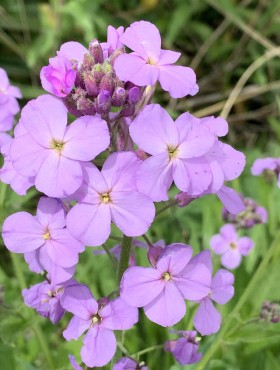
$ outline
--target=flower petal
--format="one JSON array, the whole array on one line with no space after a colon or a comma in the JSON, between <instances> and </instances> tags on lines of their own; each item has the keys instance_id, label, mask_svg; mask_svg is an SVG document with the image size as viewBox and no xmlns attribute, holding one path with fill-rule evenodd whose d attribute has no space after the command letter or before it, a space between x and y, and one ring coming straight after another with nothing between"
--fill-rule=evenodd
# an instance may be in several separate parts
<instances>
[{"instance_id":1,"label":"flower petal","mask_svg":"<svg viewBox=\"0 0 280 370\"><path fill-rule=\"evenodd\" d=\"M219 269L215 275L212 280L212 284L211 288L212 292L211 295L211 299L220 304L224 304L226 303L233 297L234 293L234 286L233 288L234 280L234 275L228 271L223 269Z\"/></svg>"},{"instance_id":2,"label":"flower petal","mask_svg":"<svg viewBox=\"0 0 280 370\"><path fill-rule=\"evenodd\" d=\"M225 267L229 269L234 269L238 267L240 265L242 258L241 254L238 249L232 249L230 248L222 255L221 260L221 264Z\"/></svg>"},{"instance_id":3,"label":"flower petal","mask_svg":"<svg viewBox=\"0 0 280 370\"><path fill-rule=\"evenodd\" d=\"M85 285L78 284L80 285L71 286L65 287L64 293L61 298L61 304L64 309L69 312L81 319L86 320L90 320L91 316L97 313L98 309L98 304L92 295L88 287Z\"/></svg>"},{"instance_id":4,"label":"flower petal","mask_svg":"<svg viewBox=\"0 0 280 370\"><path fill-rule=\"evenodd\" d=\"M228 211L233 214L237 214L243 211L245 208L244 202L240 196L235 190L225 186L222 186L218 192L217 191L217 195L220 200Z\"/></svg>"},{"instance_id":5,"label":"flower petal","mask_svg":"<svg viewBox=\"0 0 280 370\"><path fill-rule=\"evenodd\" d=\"M103 308L100 314L102 318L102 325L108 329L115 330L126 330L131 328L138 320L138 310L136 307L132 307L125 302L122 298L118 297L111 302Z\"/></svg>"},{"instance_id":6,"label":"flower petal","mask_svg":"<svg viewBox=\"0 0 280 370\"><path fill-rule=\"evenodd\" d=\"M112 220L123 233L128 236L140 236L144 234L149 228L153 221L155 216L155 208L153 203L151 199L145 195L139 192L135 191L112 191L110 195L111 197L111 202L110 209L111 207Z\"/></svg>"},{"instance_id":7,"label":"flower petal","mask_svg":"<svg viewBox=\"0 0 280 370\"><path fill-rule=\"evenodd\" d=\"M67 216L67 228L76 239L80 241L85 245L90 246L98 246L104 243L108 238L110 234L111 226L111 213L109 204L91 204L81 203L74 206L70 211Z\"/></svg>"},{"instance_id":8,"label":"flower petal","mask_svg":"<svg viewBox=\"0 0 280 370\"><path fill-rule=\"evenodd\" d=\"M114 333L110 330L98 325L90 329L86 335L83 340L84 345L81 350L81 357L83 362L89 367L102 367L108 363L113 357L116 351L117 346L115 337Z\"/></svg>"},{"instance_id":9,"label":"flower petal","mask_svg":"<svg viewBox=\"0 0 280 370\"><path fill-rule=\"evenodd\" d=\"M245 236L246 237L241 237L238 241L238 248L241 254L241 255L246 256L250 253L251 249L254 247L254 243L250 238Z\"/></svg>"},{"instance_id":10,"label":"flower petal","mask_svg":"<svg viewBox=\"0 0 280 370\"><path fill-rule=\"evenodd\" d=\"M90 328L91 323L91 319L87 320L84 320L76 316L74 316L70 321L67 328L63 331L63 337L68 341L72 340L72 339L76 340L89 328Z\"/></svg>"},{"instance_id":11,"label":"flower petal","mask_svg":"<svg viewBox=\"0 0 280 370\"><path fill-rule=\"evenodd\" d=\"M191 68L187 67L168 65L164 66L160 66L159 81L163 90L168 91L172 98L181 98L187 95L195 95L198 91L198 87L196 83L196 76L194 72Z\"/></svg>"},{"instance_id":12,"label":"flower petal","mask_svg":"<svg viewBox=\"0 0 280 370\"><path fill-rule=\"evenodd\" d=\"M190 260L192 255L192 248L184 244L178 243L174 243L164 248L163 253L156 264L156 268L160 271L161 274L168 272L173 276L178 275L186 266Z\"/></svg>"},{"instance_id":13,"label":"flower petal","mask_svg":"<svg viewBox=\"0 0 280 370\"><path fill-rule=\"evenodd\" d=\"M25 253L33 251L41 246L46 242L43 238L43 234L44 230L35 217L26 212L19 212L10 216L4 221L2 229L2 236L5 244L7 248L11 251L15 253Z\"/></svg>"},{"instance_id":14,"label":"flower petal","mask_svg":"<svg viewBox=\"0 0 280 370\"><path fill-rule=\"evenodd\" d=\"M122 278L121 285L121 290L120 294L122 299L130 305L134 307L142 307L146 305L156 298L160 294L164 288L164 282L162 281L160 272L153 268L149 268L134 266L126 270Z\"/></svg>"},{"instance_id":15,"label":"flower petal","mask_svg":"<svg viewBox=\"0 0 280 370\"><path fill-rule=\"evenodd\" d=\"M209 298L206 298L201 301L198 309L195 315L194 320L194 325L197 331L202 335L208 335L217 333L219 331L221 323L221 316L219 312L218 312Z\"/></svg>"},{"instance_id":16,"label":"flower petal","mask_svg":"<svg viewBox=\"0 0 280 370\"><path fill-rule=\"evenodd\" d=\"M186 306L182 295L179 290L175 284L171 282L167 282L163 291L149 304L144 306L144 311L147 317L152 321L164 327L175 325L178 322L183 318L186 312Z\"/></svg>"},{"instance_id":17,"label":"flower petal","mask_svg":"<svg viewBox=\"0 0 280 370\"><path fill-rule=\"evenodd\" d=\"M41 197L38 203L36 216L41 225L50 229L55 229L64 227L66 223L65 218L66 218L65 211L63 207L61 202L59 200L47 197Z\"/></svg>"},{"instance_id":18,"label":"flower petal","mask_svg":"<svg viewBox=\"0 0 280 370\"><path fill-rule=\"evenodd\" d=\"M141 149L152 155L158 154L163 152L167 152L168 146L176 148L177 147L179 138L177 129L172 119L166 111L159 104L151 104L146 106L132 122L129 128L132 139Z\"/></svg>"},{"instance_id":19,"label":"flower petal","mask_svg":"<svg viewBox=\"0 0 280 370\"><path fill-rule=\"evenodd\" d=\"M72 159L84 161L90 161L103 151L106 150L110 142L109 130L106 122L99 117L91 116L83 116L74 121L71 125L67 127L66 132L64 138L65 145L62 152L65 157Z\"/></svg>"},{"instance_id":20,"label":"flower petal","mask_svg":"<svg viewBox=\"0 0 280 370\"><path fill-rule=\"evenodd\" d=\"M88 50L81 44L77 42L67 42L63 44L62 44L59 51L58 50L57 55L61 55L68 59L69 61L74 60L79 61L77 62L82 63L84 57L85 56L83 55L88 53Z\"/></svg>"}]
</instances>

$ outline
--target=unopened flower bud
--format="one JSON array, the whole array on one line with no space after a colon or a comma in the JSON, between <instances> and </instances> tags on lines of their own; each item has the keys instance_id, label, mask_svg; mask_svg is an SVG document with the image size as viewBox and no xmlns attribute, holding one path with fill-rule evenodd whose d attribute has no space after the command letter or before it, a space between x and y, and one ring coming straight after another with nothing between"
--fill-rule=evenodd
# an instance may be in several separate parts
<instances>
[{"instance_id":1,"label":"unopened flower bud","mask_svg":"<svg viewBox=\"0 0 280 370\"><path fill-rule=\"evenodd\" d=\"M102 69L102 65L100 64L96 64L96 66L95 64L93 68L91 72L91 74L92 72L95 79L98 82L96 83L100 83L102 79L102 78L104 75L104 73Z\"/></svg>"},{"instance_id":2,"label":"unopened flower bud","mask_svg":"<svg viewBox=\"0 0 280 370\"><path fill-rule=\"evenodd\" d=\"M94 73L85 73L84 76L84 81L85 87L89 95L93 96L97 96L100 90L97 82L93 74Z\"/></svg>"},{"instance_id":3,"label":"unopened flower bud","mask_svg":"<svg viewBox=\"0 0 280 370\"><path fill-rule=\"evenodd\" d=\"M93 39L95 40L92 40L89 46L89 49L90 53L94 59L94 62L97 63L103 63L104 60L102 47L98 41L99 40Z\"/></svg>"},{"instance_id":4,"label":"unopened flower bud","mask_svg":"<svg viewBox=\"0 0 280 370\"><path fill-rule=\"evenodd\" d=\"M141 91L139 87L137 86L133 86L135 87L130 88L128 92L128 100L131 105L136 104L140 99L141 95Z\"/></svg>"},{"instance_id":5,"label":"unopened flower bud","mask_svg":"<svg viewBox=\"0 0 280 370\"><path fill-rule=\"evenodd\" d=\"M112 105L118 107L123 106L127 98L127 94L126 90L122 87L118 86L113 93L112 98Z\"/></svg>"},{"instance_id":6,"label":"unopened flower bud","mask_svg":"<svg viewBox=\"0 0 280 370\"><path fill-rule=\"evenodd\" d=\"M83 60L83 62L82 67L84 71L90 71L93 67L95 63L95 62L91 54L85 54Z\"/></svg>"},{"instance_id":7,"label":"unopened flower bud","mask_svg":"<svg viewBox=\"0 0 280 370\"><path fill-rule=\"evenodd\" d=\"M71 95L70 95L66 97L61 99L66 107L70 114L75 115L73 116L78 117L82 116L82 114L77 108L76 103L73 99Z\"/></svg>"},{"instance_id":8,"label":"unopened flower bud","mask_svg":"<svg viewBox=\"0 0 280 370\"><path fill-rule=\"evenodd\" d=\"M152 266L155 267L160 256L163 250L160 246L150 246L147 255L148 259Z\"/></svg>"},{"instance_id":9,"label":"unopened flower bud","mask_svg":"<svg viewBox=\"0 0 280 370\"><path fill-rule=\"evenodd\" d=\"M276 302L264 301L261 308L260 317L263 320L268 321L266 322L276 323L280 322L280 303Z\"/></svg>"},{"instance_id":10,"label":"unopened flower bud","mask_svg":"<svg viewBox=\"0 0 280 370\"><path fill-rule=\"evenodd\" d=\"M104 113L108 113L110 109L111 105L111 96L110 92L106 90L102 90L98 95L97 97L96 104L96 109L97 113L101 114Z\"/></svg>"},{"instance_id":11,"label":"unopened flower bud","mask_svg":"<svg viewBox=\"0 0 280 370\"><path fill-rule=\"evenodd\" d=\"M183 192L178 193L175 197L176 202L177 201L179 207L183 207L187 206L190 202L194 200L194 198L190 197L187 193Z\"/></svg>"},{"instance_id":12,"label":"unopened flower bud","mask_svg":"<svg viewBox=\"0 0 280 370\"><path fill-rule=\"evenodd\" d=\"M114 80L110 74L105 74L102 78L100 85L100 89L101 91L105 90L109 92L111 96L112 92L113 94L114 88Z\"/></svg>"},{"instance_id":13,"label":"unopened flower bud","mask_svg":"<svg viewBox=\"0 0 280 370\"><path fill-rule=\"evenodd\" d=\"M77 106L78 110L84 114L85 115L93 115L96 113L94 103L89 99L85 97L82 97L77 100Z\"/></svg>"},{"instance_id":14,"label":"unopened flower bud","mask_svg":"<svg viewBox=\"0 0 280 370\"><path fill-rule=\"evenodd\" d=\"M102 66L102 71L106 74L110 73L110 75L113 71L112 65L109 63L111 62L105 61Z\"/></svg>"}]
</instances>

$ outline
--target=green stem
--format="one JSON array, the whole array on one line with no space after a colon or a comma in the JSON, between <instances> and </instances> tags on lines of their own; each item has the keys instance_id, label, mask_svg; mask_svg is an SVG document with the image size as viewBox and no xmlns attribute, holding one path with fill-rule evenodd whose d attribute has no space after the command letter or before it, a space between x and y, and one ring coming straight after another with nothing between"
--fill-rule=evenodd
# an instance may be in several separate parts
<instances>
[{"instance_id":1,"label":"green stem","mask_svg":"<svg viewBox=\"0 0 280 370\"><path fill-rule=\"evenodd\" d=\"M178 200L172 200L170 201L164 206L156 212L156 216L154 217L156 217L163 212L168 209L178 204L177 201Z\"/></svg>"},{"instance_id":2,"label":"green stem","mask_svg":"<svg viewBox=\"0 0 280 370\"><path fill-rule=\"evenodd\" d=\"M6 193L8 186L5 184L1 182L0 183L0 208L3 208L5 203L5 199Z\"/></svg>"},{"instance_id":3,"label":"green stem","mask_svg":"<svg viewBox=\"0 0 280 370\"><path fill-rule=\"evenodd\" d=\"M130 356L133 357L137 357L137 358L142 355L149 352L159 349L161 349L165 346L162 344L161 345L157 345L147 348L132 355Z\"/></svg>"},{"instance_id":4,"label":"green stem","mask_svg":"<svg viewBox=\"0 0 280 370\"><path fill-rule=\"evenodd\" d=\"M113 256L106 244L104 243L102 246L102 247L108 256L112 263L115 268L117 265L117 261L114 255Z\"/></svg>"},{"instance_id":5,"label":"green stem","mask_svg":"<svg viewBox=\"0 0 280 370\"><path fill-rule=\"evenodd\" d=\"M232 326L232 322L234 318L246 302L248 298L256 288L259 279L265 271L270 260L276 251L279 247L280 239L280 232L276 237L274 241L269 249L266 254L265 257L260 264L256 272L253 277L250 281L246 288L241 297L227 318L226 322L214 341L205 354L200 362L197 366L196 370L202 370L206 367L208 362L220 347L224 337L228 330Z\"/></svg>"},{"instance_id":6,"label":"green stem","mask_svg":"<svg viewBox=\"0 0 280 370\"><path fill-rule=\"evenodd\" d=\"M47 362L48 362L50 370L55 370L56 368L53 361L51 354L40 327L37 323L33 323L32 328L35 334L36 335L41 347ZM27 287L26 286L26 285L20 262L18 258L20 257L14 253L10 253L15 273L16 276L19 284L20 289L22 290Z\"/></svg>"},{"instance_id":7,"label":"green stem","mask_svg":"<svg viewBox=\"0 0 280 370\"><path fill-rule=\"evenodd\" d=\"M119 284L122 278L122 276L126 269L128 268L132 242L132 238L127 236L123 235L121 250L120 260L119 263L117 275L117 280L118 284Z\"/></svg>"}]
</instances>

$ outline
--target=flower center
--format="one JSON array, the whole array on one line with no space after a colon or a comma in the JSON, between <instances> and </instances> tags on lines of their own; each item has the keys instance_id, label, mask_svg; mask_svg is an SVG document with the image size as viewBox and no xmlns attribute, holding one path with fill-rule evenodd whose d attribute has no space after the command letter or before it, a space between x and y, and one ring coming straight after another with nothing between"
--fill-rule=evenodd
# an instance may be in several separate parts
<instances>
[{"instance_id":1,"label":"flower center","mask_svg":"<svg viewBox=\"0 0 280 370\"><path fill-rule=\"evenodd\" d=\"M171 160L177 157L178 153L178 147L170 146L167 147L167 148L170 160Z\"/></svg>"},{"instance_id":2,"label":"flower center","mask_svg":"<svg viewBox=\"0 0 280 370\"><path fill-rule=\"evenodd\" d=\"M101 199L103 203L107 204L107 203L111 202L111 201L109 193L102 193L101 195Z\"/></svg>"},{"instance_id":3,"label":"flower center","mask_svg":"<svg viewBox=\"0 0 280 370\"><path fill-rule=\"evenodd\" d=\"M51 236L49 230L47 230L45 234L42 235L44 236L42 236L44 240L47 240L51 238Z\"/></svg>"},{"instance_id":4,"label":"flower center","mask_svg":"<svg viewBox=\"0 0 280 370\"><path fill-rule=\"evenodd\" d=\"M97 314L93 316L91 320L93 326L94 325L97 323L100 323L102 320L102 318Z\"/></svg>"},{"instance_id":5,"label":"flower center","mask_svg":"<svg viewBox=\"0 0 280 370\"><path fill-rule=\"evenodd\" d=\"M237 249L237 245L233 242L231 242L229 246L232 250L233 250Z\"/></svg>"},{"instance_id":6,"label":"flower center","mask_svg":"<svg viewBox=\"0 0 280 370\"><path fill-rule=\"evenodd\" d=\"M166 273L163 273L162 278L166 281L170 281L171 279L171 277L169 273L168 272L164 272Z\"/></svg>"},{"instance_id":7,"label":"flower center","mask_svg":"<svg viewBox=\"0 0 280 370\"><path fill-rule=\"evenodd\" d=\"M149 57L147 63L151 65L157 65L157 62L155 58L151 57Z\"/></svg>"},{"instance_id":8,"label":"flower center","mask_svg":"<svg viewBox=\"0 0 280 370\"><path fill-rule=\"evenodd\" d=\"M65 144L64 142L53 140L51 144L51 148L52 148L58 152L60 155L62 151Z\"/></svg>"}]
</instances>

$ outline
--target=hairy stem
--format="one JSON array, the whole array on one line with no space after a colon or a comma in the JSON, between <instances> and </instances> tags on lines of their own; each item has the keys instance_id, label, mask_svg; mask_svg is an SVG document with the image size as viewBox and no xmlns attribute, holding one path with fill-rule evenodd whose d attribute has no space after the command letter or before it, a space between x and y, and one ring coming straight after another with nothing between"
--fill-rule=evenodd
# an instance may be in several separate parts
<instances>
[{"instance_id":1,"label":"hairy stem","mask_svg":"<svg viewBox=\"0 0 280 370\"><path fill-rule=\"evenodd\" d=\"M166 202L168 203L156 212L156 216L154 217L156 217L163 212L168 209L178 204L177 200L172 200L168 202Z\"/></svg>"},{"instance_id":2,"label":"hairy stem","mask_svg":"<svg viewBox=\"0 0 280 370\"><path fill-rule=\"evenodd\" d=\"M123 235L121 250L120 260L119 263L117 275L117 280L118 284L120 283L122 276L126 269L128 268L130 255L132 242L132 238L127 236Z\"/></svg>"}]
</instances>

